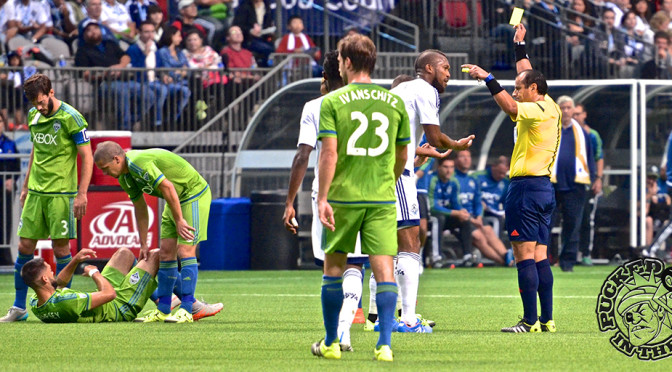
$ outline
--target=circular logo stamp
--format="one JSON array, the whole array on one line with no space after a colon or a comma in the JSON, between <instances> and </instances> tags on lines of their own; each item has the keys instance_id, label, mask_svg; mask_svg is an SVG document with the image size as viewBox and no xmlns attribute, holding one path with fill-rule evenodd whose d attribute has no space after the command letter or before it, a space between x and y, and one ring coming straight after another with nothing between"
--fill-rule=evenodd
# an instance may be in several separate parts
<instances>
[{"instance_id":1,"label":"circular logo stamp","mask_svg":"<svg viewBox=\"0 0 672 372\"><path fill-rule=\"evenodd\" d=\"M649 258L644 258L629 261L618 267L608 276L601 288L596 307L596 313L600 332L613 332L610 342L617 350L630 357L636 356L639 360L658 360L669 357L672 353L672 268L665 269L665 263L659 259Z\"/></svg>"}]
</instances>

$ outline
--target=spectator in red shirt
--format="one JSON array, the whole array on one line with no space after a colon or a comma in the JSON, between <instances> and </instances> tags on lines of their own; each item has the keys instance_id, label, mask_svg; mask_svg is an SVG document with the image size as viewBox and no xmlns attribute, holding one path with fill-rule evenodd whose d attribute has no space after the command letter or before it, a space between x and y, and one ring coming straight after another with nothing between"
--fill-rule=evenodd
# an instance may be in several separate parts
<instances>
[{"instance_id":1,"label":"spectator in red shirt","mask_svg":"<svg viewBox=\"0 0 672 372\"><path fill-rule=\"evenodd\" d=\"M289 18L287 26L290 33L284 36L281 40L276 50L277 53L303 53L311 55L315 61L319 61L321 57L321 51L316 46L312 39L307 35L303 33L304 27L303 21L301 17L297 15L294 15Z\"/></svg>"},{"instance_id":2,"label":"spectator in red shirt","mask_svg":"<svg viewBox=\"0 0 672 372\"><path fill-rule=\"evenodd\" d=\"M244 38L241 28L238 26L231 26L228 31L227 36L227 46L222 49L221 54L227 61L226 65L230 68L256 68L256 62L251 51L242 47L242 45Z\"/></svg>"}]
</instances>

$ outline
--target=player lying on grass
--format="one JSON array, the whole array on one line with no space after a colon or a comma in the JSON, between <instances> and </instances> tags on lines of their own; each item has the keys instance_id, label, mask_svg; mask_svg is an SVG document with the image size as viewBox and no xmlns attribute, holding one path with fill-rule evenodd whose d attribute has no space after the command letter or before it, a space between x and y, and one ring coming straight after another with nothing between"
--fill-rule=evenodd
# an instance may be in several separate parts
<instances>
[{"instance_id":1,"label":"player lying on grass","mask_svg":"<svg viewBox=\"0 0 672 372\"><path fill-rule=\"evenodd\" d=\"M98 291L90 293L69 289L64 286L70 281L77 266L87 259L96 257L95 251L83 248L60 273L56 279L49 264L41 258L34 258L23 266L21 275L26 284L36 292L30 299L31 310L36 317L47 323L102 322L133 321L144 306L157 285L155 278L159 267L159 257L158 248L150 251L146 260L142 260L134 268L135 256L128 248L120 248L112 257L101 273L95 266L89 265L84 268L84 275L90 277L95 283Z\"/></svg>"}]
</instances>

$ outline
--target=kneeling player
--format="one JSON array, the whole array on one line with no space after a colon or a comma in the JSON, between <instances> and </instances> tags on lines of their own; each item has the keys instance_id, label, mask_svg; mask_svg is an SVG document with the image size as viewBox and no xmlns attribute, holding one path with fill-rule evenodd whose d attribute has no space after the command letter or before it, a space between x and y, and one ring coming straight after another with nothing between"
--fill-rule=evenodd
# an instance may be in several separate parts
<instances>
[{"instance_id":1,"label":"kneeling player","mask_svg":"<svg viewBox=\"0 0 672 372\"><path fill-rule=\"evenodd\" d=\"M95 252L89 249L82 249L60 273L56 279L51 268L42 258L35 258L24 265L21 271L21 275L26 284L36 292L30 299L30 307L34 315L44 322L49 323L94 322L110 322L133 321L142 309L157 285L155 278L159 267L159 254L158 249L150 251L146 260L142 260L134 267L135 257L129 249L121 248L112 257L101 273L95 266L89 265L84 268L84 274L90 276L98 288L98 292L88 293L64 287L70 281L77 265L87 259L95 256Z\"/></svg>"}]
</instances>

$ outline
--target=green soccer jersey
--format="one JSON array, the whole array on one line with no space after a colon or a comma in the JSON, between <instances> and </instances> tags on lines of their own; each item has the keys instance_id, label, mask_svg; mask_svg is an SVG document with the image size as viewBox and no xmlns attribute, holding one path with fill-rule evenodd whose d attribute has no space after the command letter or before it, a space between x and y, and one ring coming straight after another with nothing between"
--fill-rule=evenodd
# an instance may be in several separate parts
<instances>
[{"instance_id":1,"label":"green soccer jersey","mask_svg":"<svg viewBox=\"0 0 672 372\"><path fill-rule=\"evenodd\" d=\"M48 323L101 322L104 317L102 305L90 311L91 299L88 293L78 291L67 288L56 289L56 291L44 304L37 306L38 300L36 293L31 297L30 302L31 309L34 315L42 321Z\"/></svg>"},{"instance_id":2,"label":"green soccer jersey","mask_svg":"<svg viewBox=\"0 0 672 372\"><path fill-rule=\"evenodd\" d=\"M86 133L87 123L83 116L78 111L68 104L62 101L58 111L50 116L44 116L36 108L31 108L28 115L28 120L33 146L33 160L30 172L28 184L29 192L44 195L75 195L77 191L77 162L78 146L89 144L89 139Z\"/></svg>"},{"instance_id":3,"label":"green soccer jersey","mask_svg":"<svg viewBox=\"0 0 672 372\"><path fill-rule=\"evenodd\" d=\"M328 195L329 202L341 205L358 205L395 204L395 187L394 166L396 158L396 146L410 143L410 131L409 120L404 103L398 96L374 84L356 84L348 85L327 95L322 102L320 114L320 124L318 138L331 137L337 138L337 151L338 157L334 177Z\"/></svg>"},{"instance_id":4,"label":"green soccer jersey","mask_svg":"<svg viewBox=\"0 0 672 372\"><path fill-rule=\"evenodd\" d=\"M179 199L181 203L194 199L202 194L208 186L207 182L188 162L178 155L163 149L149 149L147 150L134 150L126 152L126 157L129 173L119 176L119 183L133 201L139 198L144 193L152 195L164 199L157 186L167 178L173 184Z\"/></svg>"}]
</instances>

